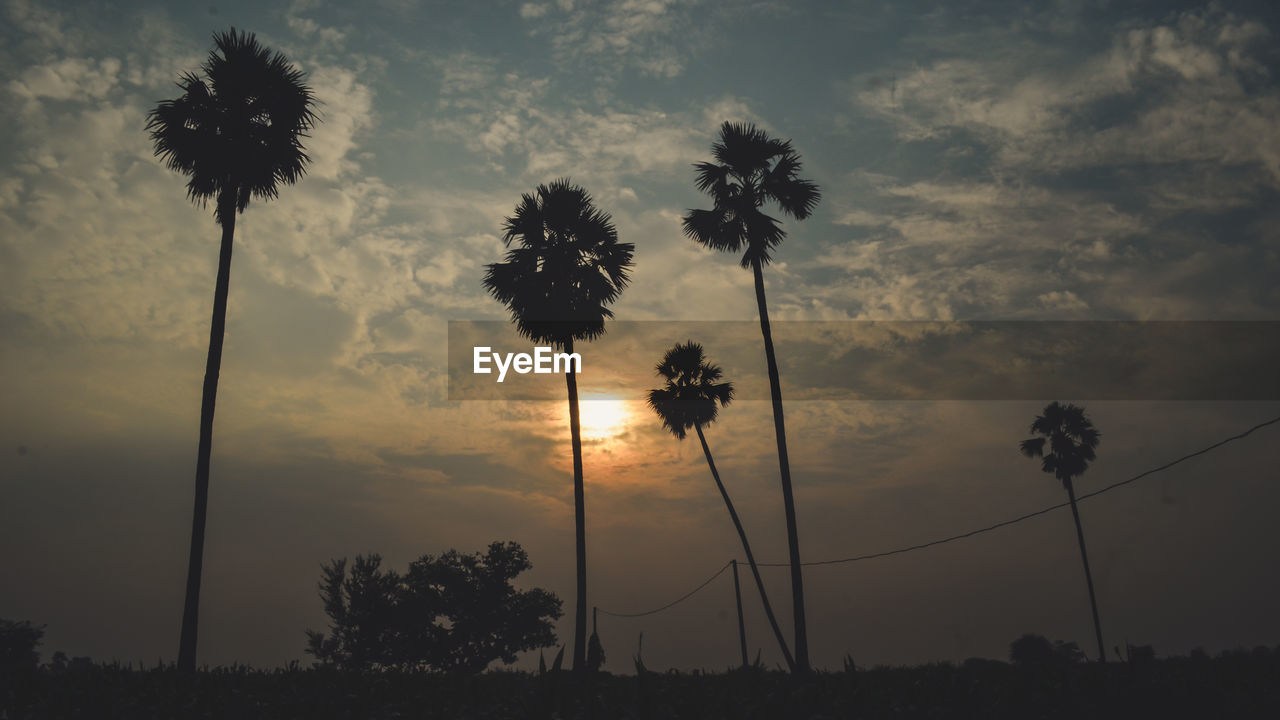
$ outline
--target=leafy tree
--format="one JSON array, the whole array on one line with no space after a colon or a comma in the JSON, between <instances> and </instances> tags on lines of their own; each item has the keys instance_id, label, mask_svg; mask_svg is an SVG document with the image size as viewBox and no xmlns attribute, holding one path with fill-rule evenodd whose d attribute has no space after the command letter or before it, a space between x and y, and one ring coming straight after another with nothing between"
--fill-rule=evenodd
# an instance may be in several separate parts
<instances>
[{"instance_id":1,"label":"leafy tree","mask_svg":"<svg viewBox=\"0 0 1280 720\"><path fill-rule=\"evenodd\" d=\"M520 336L574 353L574 341L590 341L604 333L604 320L613 316L607 306L614 302L628 283L634 245L619 242L610 215L595 208L588 192L564 178L538 187L533 194L523 194L514 215L505 219L504 244L509 248L503 262L488 265L482 286L509 309ZM585 508L579 407L575 372L570 368L566 375L570 420L575 509L576 572L577 576L573 670L579 677L587 670Z\"/></svg>"},{"instance_id":2,"label":"leafy tree","mask_svg":"<svg viewBox=\"0 0 1280 720\"><path fill-rule=\"evenodd\" d=\"M322 661L351 669L364 669L395 666L397 637L395 631L397 603L401 592L402 579L395 571L381 571L381 558L378 554L357 556L348 577L345 557L322 565L322 578L319 587L325 610L331 621L330 635L307 630L308 652Z\"/></svg>"},{"instance_id":3,"label":"leafy tree","mask_svg":"<svg viewBox=\"0 0 1280 720\"><path fill-rule=\"evenodd\" d=\"M721 382L722 372L718 366L706 362L702 346L691 341L671 347L656 368L657 374L666 380L665 386L649 392L648 403L661 419L663 425L678 439L683 440L690 428L694 429L699 439L711 473L738 534L760 595L765 613L789 668L795 671L795 662L775 617L745 531L733 504L720 478L702 428L716 421L719 408L727 405L733 397L733 383Z\"/></svg>"},{"instance_id":4,"label":"leafy tree","mask_svg":"<svg viewBox=\"0 0 1280 720\"><path fill-rule=\"evenodd\" d=\"M1049 663L1053 656L1053 647L1049 640L1044 636L1032 634L1025 634L1010 644L1010 661L1015 664L1024 665L1039 665Z\"/></svg>"},{"instance_id":5,"label":"leafy tree","mask_svg":"<svg viewBox=\"0 0 1280 720\"><path fill-rule=\"evenodd\" d=\"M1055 641L1053 646L1055 656L1062 662L1069 664L1082 662L1087 659L1084 653L1076 642Z\"/></svg>"},{"instance_id":6,"label":"leafy tree","mask_svg":"<svg viewBox=\"0 0 1280 720\"><path fill-rule=\"evenodd\" d=\"M324 565L319 591L331 623L328 633L307 630L308 652L320 662L350 670L421 669L469 673L479 673L495 660L513 663L518 652L555 645L553 622L562 615L560 600L550 592L537 588L525 591L514 590L510 581L531 566L526 552L515 542L494 542L485 553L462 554L453 549L437 557L425 555L411 563L406 574L381 569L379 555L357 556L348 577L344 558Z\"/></svg>"},{"instance_id":7,"label":"leafy tree","mask_svg":"<svg viewBox=\"0 0 1280 720\"><path fill-rule=\"evenodd\" d=\"M779 376L769 321L762 268L772 261L772 251L787 237L778 220L761 210L768 201L774 203L786 214L800 221L810 216L820 198L819 186L798 176L803 164L789 141L777 140L751 124L724 122L718 140L711 146L715 162L696 162L698 189L712 197L713 210L691 209L682 220L685 234L696 242L716 250L743 252L741 267L752 269L769 378L788 539L794 613L796 670L808 673L809 666L802 573Z\"/></svg>"},{"instance_id":8,"label":"leafy tree","mask_svg":"<svg viewBox=\"0 0 1280 720\"><path fill-rule=\"evenodd\" d=\"M1105 648L1082 527L1072 480L1084 473L1089 463L1096 458L1095 450L1100 440L1100 435L1084 412L1084 408L1069 404L1064 405L1054 401L1031 423L1030 432L1042 436L1024 440L1020 443L1020 451L1029 458L1042 458L1042 470L1047 473L1053 473L1062 483L1068 494L1083 564L1099 652L1099 662L1105 662ZM1050 452L1045 453L1046 441Z\"/></svg>"},{"instance_id":9,"label":"leafy tree","mask_svg":"<svg viewBox=\"0 0 1280 720\"><path fill-rule=\"evenodd\" d=\"M1126 643L1126 648L1124 660L1132 665L1151 665L1155 660L1155 655L1153 645L1134 645ZM1269 653L1268 649L1264 646L1254 648L1254 654L1264 657ZM1258 654L1261 649L1261 655Z\"/></svg>"},{"instance_id":10,"label":"leafy tree","mask_svg":"<svg viewBox=\"0 0 1280 720\"><path fill-rule=\"evenodd\" d=\"M28 621L13 621L0 618L0 676L23 671L34 670L39 662L39 653L37 649L44 635L44 626L34 626Z\"/></svg>"},{"instance_id":11,"label":"leafy tree","mask_svg":"<svg viewBox=\"0 0 1280 720\"><path fill-rule=\"evenodd\" d=\"M1086 657L1075 642L1050 641L1042 635L1025 634L1010 644L1010 661L1015 664L1040 666L1065 665L1083 661Z\"/></svg>"},{"instance_id":12,"label":"leafy tree","mask_svg":"<svg viewBox=\"0 0 1280 720\"><path fill-rule=\"evenodd\" d=\"M178 664L180 670L195 670L199 597L206 518L213 419L222 351L236 213L245 211L251 197L265 200L277 197L280 184L292 184L302 177L309 159L300 143L316 120L313 97L300 72L283 56L259 44L252 33L237 33L234 29L214 35L215 48L202 66L204 77L186 72L178 84L183 93L179 98L160 102L149 114L147 128L153 140L155 152L171 169L188 175L188 197L203 207L213 198L215 221L223 228L202 400L192 534Z\"/></svg>"}]
</instances>

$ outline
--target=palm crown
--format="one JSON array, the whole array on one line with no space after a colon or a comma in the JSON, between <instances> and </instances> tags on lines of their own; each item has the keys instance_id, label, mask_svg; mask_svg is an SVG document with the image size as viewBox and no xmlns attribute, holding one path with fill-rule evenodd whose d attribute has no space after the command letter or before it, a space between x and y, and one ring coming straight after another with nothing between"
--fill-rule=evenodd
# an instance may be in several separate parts
<instances>
[{"instance_id":1,"label":"palm crown","mask_svg":"<svg viewBox=\"0 0 1280 720\"><path fill-rule=\"evenodd\" d=\"M679 439L684 439L688 429L709 424L715 421L719 408L727 405L733 397L733 383L717 381L723 376L720 367L705 362L703 347L689 340L685 345L678 344L668 350L663 359L656 367L657 374L666 379L666 387L650 390L647 403L660 417L664 427Z\"/></svg>"},{"instance_id":2,"label":"palm crown","mask_svg":"<svg viewBox=\"0 0 1280 720\"><path fill-rule=\"evenodd\" d=\"M237 33L234 29L214 35L216 48L202 66L205 78L186 72L178 84L184 93L178 99L163 101L149 113L147 126L155 145L155 153L172 169L189 175L188 197L202 205L215 197L215 215L220 224L233 201L235 211L243 212L251 196L266 199L277 197L279 183L292 184L302 177L309 159L300 142L316 121L313 96L302 75L283 55L259 45L253 33Z\"/></svg>"},{"instance_id":3,"label":"palm crown","mask_svg":"<svg viewBox=\"0 0 1280 720\"><path fill-rule=\"evenodd\" d=\"M1084 413L1084 408L1069 404L1061 404L1055 401L1046 407L1042 415L1037 416L1030 426L1030 432L1043 436L1022 441L1020 445L1021 452L1028 457L1043 457L1042 468L1044 472L1051 472L1065 484L1071 479L1082 474L1096 457L1095 450L1100 440L1100 433ZM1049 445L1049 454L1044 453L1046 441Z\"/></svg>"},{"instance_id":4,"label":"palm crown","mask_svg":"<svg viewBox=\"0 0 1280 720\"><path fill-rule=\"evenodd\" d=\"M634 244L619 242L610 215L595 208L588 193L565 178L538 187L534 194L523 194L514 215L505 220L504 244L509 248L504 262L488 265L482 285L509 309L519 334L533 341L564 345L566 340L592 340L604 332L604 320L613 316L607 305L614 302L628 283Z\"/></svg>"},{"instance_id":5,"label":"palm crown","mask_svg":"<svg viewBox=\"0 0 1280 720\"><path fill-rule=\"evenodd\" d=\"M713 197L713 210L690 210L683 221L685 235L713 249L735 252L745 249L741 264L746 268L754 262L769 264L772 250L787 236L776 219L762 212L761 208L766 202L773 201L787 214L801 221L809 216L821 197L817 184L797 177L803 166L790 141L777 140L751 124L724 122L721 128L719 140L711 146L715 162L695 163L698 189Z\"/></svg>"}]
</instances>

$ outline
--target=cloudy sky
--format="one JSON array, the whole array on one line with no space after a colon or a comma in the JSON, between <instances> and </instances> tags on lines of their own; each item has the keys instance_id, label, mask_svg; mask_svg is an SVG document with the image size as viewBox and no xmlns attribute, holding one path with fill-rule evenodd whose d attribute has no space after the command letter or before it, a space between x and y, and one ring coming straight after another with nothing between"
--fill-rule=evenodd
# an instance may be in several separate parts
<instances>
[{"instance_id":1,"label":"cloudy sky","mask_svg":"<svg viewBox=\"0 0 1280 720\"><path fill-rule=\"evenodd\" d=\"M0 30L0 130L0 480L0 616L48 625L45 650L127 661L176 658L190 518L200 394L219 234L210 212L186 201L184 180L154 160L144 117L208 56L215 30L248 29L304 69L321 103L307 178L239 219L215 437L199 660L272 666L304 657L304 629L326 624L314 587L326 559L377 551L396 568L421 554L515 539L536 566L520 580L573 597L572 490L565 403L450 399L448 322L506 318L480 285L484 265L501 259L501 221L534 186L566 175L587 188L636 250L633 280L614 312L649 333L622 353L584 351L584 375L590 604L621 613L649 610L682 595L741 551L696 444L670 438L640 402L648 367L692 327L666 321L755 321L750 272L681 236L681 213L708 204L695 190L690 163L705 159L721 121L749 121L793 142L824 198L811 219L795 224L766 276L773 319L801 334L821 320L831 337L779 344L788 423L804 559L827 560L892 549L983 526L1062 501L1062 487L1015 451L1033 415L1053 398L1086 403L1104 441L1079 490L1099 489L1280 414L1274 391L1243 402L1175 392L1090 395L1086 386L977 399L869 397L841 375L862 369L841 333L862 321L1280 321L1280 13L1268 3L1192 4L1061 1L1036 11L1021 3L796 3L657 0L454 3L414 1L170 4L4 0ZM1082 505L1107 644L1152 643L1161 654L1279 643L1274 428ZM808 568L806 577L813 663L837 669L847 652L863 665L1006 656L1009 641L1028 631L1091 646L1092 629L1069 512L1060 511L995 533L893 558ZM707 436L762 561L783 561L786 550L762 351L704 342L741 391ZM609 670L625 671L641 631L649 667L724 668L737 660L731 582L723 576L686 603L641 620L601 618ZM747 594L749 644L779 663L756 599ZM786 570L768 569L772 602L790 618ZM1212 348L1196 355L1212 373Z\"/></svg>"}]
</instances>

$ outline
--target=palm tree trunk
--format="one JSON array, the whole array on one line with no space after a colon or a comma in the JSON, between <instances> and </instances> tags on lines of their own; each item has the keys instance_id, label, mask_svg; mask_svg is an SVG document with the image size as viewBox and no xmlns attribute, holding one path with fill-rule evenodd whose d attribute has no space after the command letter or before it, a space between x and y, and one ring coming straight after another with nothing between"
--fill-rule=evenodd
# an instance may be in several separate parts
<instances>
[{"instance_id":1,"label":"palm tree trunk","mask_svg":"<svg viewBox=\"0 0 1280 720\"><path fill-rule=\"evenodd\" d=\"M1068 491L1071 509L1073 514L1087 585L1096 637L1099 649L1099 662L1105 662L1106 655L1096 601L1094 587L1088 560L1084 536L1071 478L1067 478L1064 482Z\"/></svg>"},{"instance_id":2,"label":"palm tree trunk","mask_svg":"<svg viewBox=\"0 0 1280 720\"><path fill-rule=\"evenodd\" d=\"M810 671L808 652L802 572L790 470L786 442L785 426L779 376L769 322L761 262L757 260L752 263L761 329L765 348L769 378L783 494L791 571L795 638L795 670L804 674Z\"/></svg>"},{"instance_id":3,"label":"palm tree trunk","mask_svg":"<svg viewBox=\"0 0 1280 720\"><path fill-rule=\"evenodd\" d=\"M566 371L566 379L569 405L574 478L576 561L577 585L574 647L572 671L577 678L584 678L587 670L586 653L586 624L587 606L586 581L585 513L584 490L579 405L576 378L571 362ZM564 341L564 352L573 354L573 339L569 338Z\"/></svg>"},{"instance_id":4,"label":"palm tree trunk","mask_svg":"<svg viewBox=\"0 0 1280 720\"><path fill-rule=\"evenodd\" d=\"M796 663L788 648L783 634L778 624L770 603L756 562L740 519L718 473L710 450L700 425L694 425L711 472L728 510L732 521L737 531L761 598L763 607L767 618L778 642L789 669L794 673L797 668Z\"/></svg>"},{"instance_id":5,"label":"palm tree trunk","mask_svg":"<svg viewBox=\"0 0 1280 720\"><path fill-rule=\"evenodd\" d=\"M202 398L192 531L178 662L179 672L195 672L196 665L199 600L207 509L213 421L223 344L236 211L233 194L225 192L218 199L222 229L222 236L207 359Z\"/></svg>"}]
</instances>

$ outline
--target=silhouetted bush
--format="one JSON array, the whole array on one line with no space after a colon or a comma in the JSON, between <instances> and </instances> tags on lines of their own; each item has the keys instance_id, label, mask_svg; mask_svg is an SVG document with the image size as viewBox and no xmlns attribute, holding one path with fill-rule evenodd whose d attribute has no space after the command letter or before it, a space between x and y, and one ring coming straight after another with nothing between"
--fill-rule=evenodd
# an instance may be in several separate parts
<instances>
[{"instance_id":1,"label":"silhouetted bush","mask_svg":"<svg viewBox=\"0 0 1280 720\"><path fill-rule=\"evenodd\" d=\"M0 619L0 673L9 673L33 669L39 664L39 654L37 650L44 633L43 626L35 627L28 621L15 621Z\"/></svg>"},{"instance_id":2,"label":"silhouetted bush","mask_svg":"<svg viewBox=\"0 0 1280 720\"><path fill-rule=\"evenodd\" d=\"M412 563L404 575L380 568L380 555L357 556L348 577L345 558L325 564L319 592L331 621L328 634L309 630L307 651L321 663L347 670L416 669L479 673L495 660L513 664L518 652L551 646L557 643L552 623L562 615L560 599L540 587L521 592L513 588L510 580L531 567L527 554L516 542L494 542L484 554L462 554L453 549L438 557L425 555Z\"/></svg>"},{"instance_id":3,"label":"silhouetted bush","mask_svg":"<svg viewBox=\"0 0 1280 720\"><path fill-rule=\"evenodd\" d=\"M53 674L58 674L70 672L87 672L94 668L94 664L91 658L82 656L68 658L64 651L55 651L51 659L44 667L48 671Z\"/></svg>"},{"instance_id":4,"label":"silhouetted bush","mask_svg":"<svg viewBox=\"0 0 1280 720\"><path fill-rule=\"evenodd\" d=\"M1034 666L1064 665L1083 661L1086 657L1075 642L1050 641L1041 635L1026 634L1012 642L1010 648L1010 660L1013 664Z\"/></svg>"},{"instance_id":5,"label":"silhouetted bush","mask_svg":"<svg viewBox=\"0 0 1280 720\"><path fill-rule=\"evenodd\" d=\"M1054 656L1059 662L1070 663L1082 662L1087 659L1084 653L1075 642L1054 641Z\"/></svg>"},{"instance_id":6,"label":"silhouetted bush","mask_svg":"<svg viewBox=\"0 0 1280 720\"><path fill-rule=\"evenodd\" d=\"M1155 659L1154 647L1150 645L1137 645L1127 644L1126 651L1126 658L1129 663L1137 665L1149 665L1153 663Z\"/></svg>"}]
</instances>

